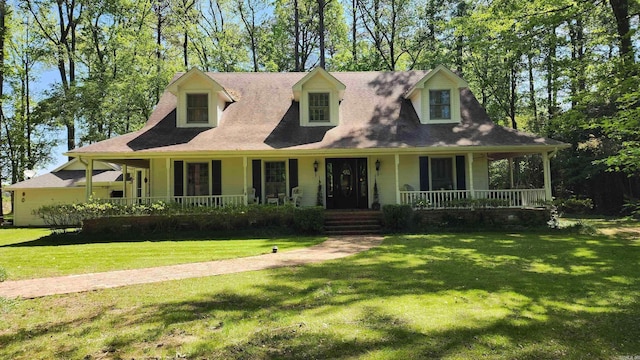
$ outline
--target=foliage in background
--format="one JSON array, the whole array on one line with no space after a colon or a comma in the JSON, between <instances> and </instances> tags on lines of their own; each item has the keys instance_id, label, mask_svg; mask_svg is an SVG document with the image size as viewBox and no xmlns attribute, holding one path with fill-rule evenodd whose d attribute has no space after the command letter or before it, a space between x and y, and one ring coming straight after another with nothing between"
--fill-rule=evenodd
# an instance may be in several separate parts
<instances>
[{"instance_id":1,"label":"foliage in background","mask_svg":"<svg viewBox=\"0 0 640 360\"><path fill-rule=\"evenodd\" d=\"M3 179L23 180L23 170L47 164L51 143L66 140L69 149L138 129L148 117L161 92L177 71L185 71L195 66L207 71L304 71L317 66L320 56L319 41L324 37L328 71L429 69L442 64L462 74L495 123L572 143L572 149L558 153L553 164L554 189L560 198L575 196L593 198L594 212L618 213L625 202L640 198L640 91L637 52L640 5L630 0L602 1L536 0L496 1L376 0L330 1L292 0L154 1L150 0L76 1L27 0L6 3L6 22L0 31L7 46L3 46L3 81L7 92L1 97L0 158ZM510 172L516 188L540 187L541 162L538 156L527 156L493 167L490 183L511 186ZM45 89L37 88L44 70L54 70L55 80ZM320 5L324 5L324 30L320 30Z\"/></svg>"}]
</instances>

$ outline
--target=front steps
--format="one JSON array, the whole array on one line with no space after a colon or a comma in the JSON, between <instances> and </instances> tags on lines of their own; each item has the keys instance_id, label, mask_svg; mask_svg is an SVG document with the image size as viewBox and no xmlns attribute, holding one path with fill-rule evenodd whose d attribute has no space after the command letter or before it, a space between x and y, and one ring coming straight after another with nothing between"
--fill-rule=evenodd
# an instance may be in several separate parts
<instances>
[{"instance_id":1,"label":"front steps","mask_svg":"<svg viewBox=\"0 0 640 360\"><path fill-rule=\"evenodd\" d=\"M382 229L381 223L382 215L381 211L365 210L327 210L325 213L325 220L324 227L326 235L357 235L380 234Z\"/></svg>"}]
</instances>

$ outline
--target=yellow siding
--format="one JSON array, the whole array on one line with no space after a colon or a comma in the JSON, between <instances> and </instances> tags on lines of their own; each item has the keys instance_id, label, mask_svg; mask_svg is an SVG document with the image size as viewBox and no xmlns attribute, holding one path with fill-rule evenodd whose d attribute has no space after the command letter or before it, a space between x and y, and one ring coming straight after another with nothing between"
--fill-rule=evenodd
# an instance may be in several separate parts
<instances>
[{"instance_id":1,"label":"yellow siding","mask_svg":"<svg viewBox=\"0 0 640 360\"><path fill-rule=\"evenodd\" d=\"M323 199L324 199L326 189L325 188L325 169L324 160L320 158L298 158L298 174L299 186L303 192L303 196L301 202L301 206L315 206L316 204L318 186L318 182L320 179L322 183ZM314 172L313 164L316 159L319 162L317 176Z\"/></svg>"},{"instance_id":2,"label":"yellow siding","mask_svg":"<svg viewBox=\"0 0 640 360\"><path fill-rule=\"evenodd\" d=\"M486 155L482 155L481 157L474 157L473 166L473 175L474 189L481 190L485 190L489 189L488 163Z\"/></svg>"},{"instance_id":3,"label":"yellow siding","mask_svg":"<svg viewBox=\"0 0 640 360\"><path fill-rule=\"evenodd\" d=\"M149 180L150 192L150 197L164 197L168 195L167 191L171 185L167 183L167 175L169 171L172 171L172 169L167 169L166 163L166 159L151 159L150 165L151 171L151 175ZM172 172L170 172L171 175L172 177Z\"/></svg>"},{"instance_id":4,"label":"yellow siding","mask_svg":"<svg viewBox=\"0 0 640 360\"><path fill-rule=\"evenodd\" d=\"M244 194L244 185L243 174L244 176L243 162L243 158L229 158L225 159L222 159L221 163L222 169L222 195L233 195ZM247 166L249 167L250 163L248 162ZM249 188L249 181L247 185Z\"/></svg>"},{"instance_id":5,"label":"yellow siding","mask_svg":"<svg viewBox=\"0 0 640 360\"><path fill-rule=\"evenodd\" d=\"M14 206L14 225L19 226L40 226L45 225L42 219L33 214L33 211L45 205L81 203L85 202L85 187L74 187L72 188L40 189L24 189L15 191ZM108 198L111 190L121 190L123 186L98 187L94 186L94 198Z\"/></svg>"}]
</instances>

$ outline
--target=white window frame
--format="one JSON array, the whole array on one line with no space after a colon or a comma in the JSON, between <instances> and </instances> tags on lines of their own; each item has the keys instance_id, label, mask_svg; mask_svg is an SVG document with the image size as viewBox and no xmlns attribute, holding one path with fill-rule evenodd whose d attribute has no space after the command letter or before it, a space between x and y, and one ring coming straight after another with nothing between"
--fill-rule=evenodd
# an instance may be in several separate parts
<instances>
[{"instance_id":1,"label":"white window frame","mask_svg":"<svg viewBox=\"0 0 640 360\"><path fill-rule=\"evenodd\" d=\"M196 160L184 161L183 176L183 192L184 196L211 196L212 192L212 169L211 160L206 160ZM207 164L207 195L188 195L188 180L189 166L192 164Z\"/></svg>"},{"instance_id":2,"label":"white window frame","mask_svg":"<svg viewBox=\"0 0 640 360\"><path fill-rule=\"evenodd\" d=\"M273 159L263 159L262 164L262 195L265 199L261 199L266 202L267 196L272 194L268 194L266 189L267 185L267 175L266 173L267 163L283 162L285 166L285 197L290 196L289 191L290 178L289 169L289 159L284 159L277 158Z\"/></svg>"},{"instance_id":3,"label":"white window frame","mask_svg":"<svg viewBox=\"0 0 640 360\"><path fill-rule=\"evenodd\" d=\"M442 189L435 189L433 185L433 170L434 168L432 162L433 159L448 159L451 161L452 173L451 171L452 179L452 189L443 189L446 190L457 190L457 182L456 156L454 155L452 156L429 156L429 188L433 191L439 191Z\"/></svg>"},{"instance_id":4,"label":"white window frame","mask_svg":"<svg viewBox=\"0 0 640 360\"><path fill-rule=\"evenodd\" d=\"M218 124L218 97L212 89L189 89L180 92L177 111L177 127L182 128L212 127L216 127ZM197 95L202 95L206 94L208 99L207 106L208 104L208 121L200 123L189 123L187 116L187 97L192 94Z\"/></svg>"},{"instance_id":5,"label":"white window frame","mask_svg":"<svg viewBox=\"0 0 640 360\"><path fill-rule=\"evenodd\" d=\"M449 122L452 120L453 116L452 110L453 106L453 100L452 95L453 93L451 89L428 89L428 104L429 119L433 121L442 121ZM431 117L431 112L432 106L441 106L444 104L432 104L431 102L432 96L432 92L437 92L439 93L447 91L449 95L449 104L448 102L449 114L448 112L449 117Z\"/></svg>"},{"instance_id":6,"label":"white window frame","mask_svg":"<svg viewBox=\"0 0 640 360\"><path fill-rule=\"evenodd\" d=\"M331 91L311 91L307 93L308 99L307 109L309 116L309 122L316 124L331 124ZM326 115L329 117L324 120L312 120L311 118L312 112L312 108L317 108L326 109ZM314 95L326 95L327 105L325 106L316 106L312 105L311 97Z\"/></svg>"}]
</instances>

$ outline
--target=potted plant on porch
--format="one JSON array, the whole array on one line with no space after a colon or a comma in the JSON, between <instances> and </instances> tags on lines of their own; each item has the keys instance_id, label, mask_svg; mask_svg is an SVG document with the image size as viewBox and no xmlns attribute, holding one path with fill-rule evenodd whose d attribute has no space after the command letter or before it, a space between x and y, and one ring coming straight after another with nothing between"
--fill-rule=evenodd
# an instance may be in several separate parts
<instances>
[{"instance_id":1,"label":"potted plant on porch","mask_svg":"<svg viewBox=\"0 0 640 360\"><path fill-rule=\"evenodd\" d=\"M374 187L373 192L374 190L373 198L373 202L371 206L372 210L380 210L379 196L377 184L377 178L374 182Z\"/></svg>"}]
</instances>

